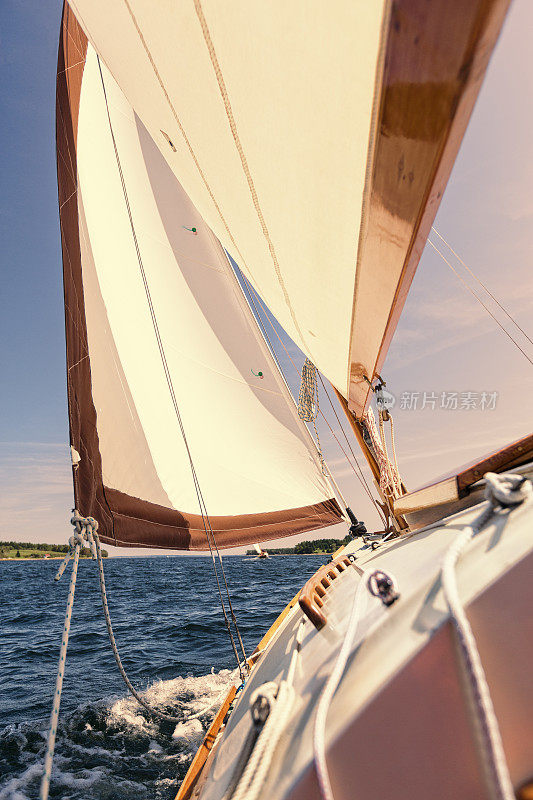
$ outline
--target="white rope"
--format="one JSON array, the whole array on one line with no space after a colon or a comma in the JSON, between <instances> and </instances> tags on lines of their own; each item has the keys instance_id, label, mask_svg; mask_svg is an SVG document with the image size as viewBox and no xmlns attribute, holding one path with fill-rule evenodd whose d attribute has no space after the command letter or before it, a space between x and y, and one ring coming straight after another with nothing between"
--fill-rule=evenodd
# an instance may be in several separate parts
<instances>
[{"instance_id":1,"label":"white rope","mask_svg":"<svg viewBox=\"0 0 533 800\"><path fill-rule=\"evenodd\" d=\"M50 782L57 730L66 658L76 583L80 551L83 540L82 535L77 530L69 541L71 550L60 566L56 577L57 581L64 570L72 552L74 559L69 588L59 659L54 695L49 727L43 773L40 788L40 800L47 800L49 792Z\"/></svg>"},{"instance_id":2,"label":"white rope","mask_svg":"<svg viewBox=\"0 0 533 800\"><path fill-rule=\"evenodd\" d=\"M305 623L302 619L296 632L293 651L286 679L281 681L278 687L271 683L260 686L252 696L251 701L260 694L265 694L268 698L271 708L269 715L234 791L231 795L231 800L256 800L262 788L268 773L274 752L284 731L293 708L295 693L293 686L294 678Z\"/></svg>"},{"instance_id":3,"label":"white rope","mask_svg":"<svg viewBox=\"0 0 533 800\"><path fill-rule=\"evenodd\" d=\"M319 400L317 376L319 374L314 364L307 358L306 358L301 370L301 382L297 407L297 411L298 415L303 422L312 424L314 430L316 442L316 447L321 466L322 472L331 482L345 509L348 504L333 475L326 462L322 449L316 422L319 413L321 413L323 418L327 421L323 413L320 409Z\"/></svg>"},{"instance_id":4,"label":"white rope","mask_svg":"<svg viewBox=\"0 0 533 800\"><path fill-rule=\"evenodd\" d=\"M369 596L367 582L375 572L375 568L364 572L360 579L354 597L345 635L334 665L320 697L314 722L313 739L313 749L316 769L321 796L324 800L334 800L326 758L326 749L325 738L327 717L331 702L342 676L352 647L357 628Z\"/></svg>"},{"instance_id":5,"label":"white rope","mask_svg":"<svg viewBox=\"0 0 533 800\"><path fill-rule=\"evenodd\" d=\"M306 358L301 370L301 382L297 408L298 415L305 423L312 423L314 429L317 445L317 449L321 464L323 473L328 476L328 471L325 462L316 424L316 420L320 409L319 402L317 376L317 371L315 365L307 358Z\"/></svg>"},{"instance_id":6,"label":"white rope","mask_svg":"<svg viewBox=\"0 0 533 800\"><path fill-rule=\"evenodd\" d=\"M40 800L47 800L49 791L59 712L70 627L80 552L85 539L88 543L91 551L98 564L100 589L106 624L111 645L119 671L130 692L137 701L149 714L174 724L186 722L200 717L221 701L227 690L222 691L211 704L192 715L183 718L166 714L147 703L132 685L122 664L113 631L108 607L102 555L97 531L98 523L93 517L84 518L75 509L71 522L75 528L75 534L69 539L70 550L61 563L55 577L56 582L60 579L72 554L74 559L69 589L54 697L50 721L45 759L40 791Z\"/></svg>"},{"instance_id":7,"label":"white rope","mask_svg":"<svg viewBox=\"0 0 533 800\"><path fill-rule=\"evenodd\" d=\"M382 493L398 497L402 494L401 485L401 479L396 466L391 462L388 456L381 414L379 416L380 431L378 432L374 413L372 407L369 407L363 418L367 428L376 456L378 464L380 476L379 482ZM395 447L393 447L394 458L395 456Z\"/></svg>"},{"instance_id":8,"label":"white rope","mask_svg":"<svg viewBox=\"0 0 533 800\"><path fill-rule=\"evenodd\" d=\"M486 483L485 494L488 504L475 520L452 543L445 555L441 573L442 587L459 642L461 654L472 693L473 705L479 735L478 738L489 781L495 800L514 800L515 797L504 752L498 724L476 642L461 601L457 586L455 568L459 558L469 543L484 527L498 508L508 508L520 504L532 493L531 484L520 476L511 473L499 475L487 473L484 477Z\"/></svg>"}]
</instances>

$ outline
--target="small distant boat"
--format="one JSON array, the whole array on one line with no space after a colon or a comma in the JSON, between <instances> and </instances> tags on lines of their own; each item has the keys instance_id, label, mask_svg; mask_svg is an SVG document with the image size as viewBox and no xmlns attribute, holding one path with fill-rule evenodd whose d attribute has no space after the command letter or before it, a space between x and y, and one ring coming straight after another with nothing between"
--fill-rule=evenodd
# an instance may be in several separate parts
<instances>
[{"instance_id":1,"label":"small distant boat","mask_svg":"<svg viewBox=\"0 0 533 800\"><path fill-rule=\"evenodd\" d=\"M254 543L254 548L257 553L257 559L269 559L270 557L268 553L268 551L262 549L258 543Z\"/></svg>"}]
</instances>

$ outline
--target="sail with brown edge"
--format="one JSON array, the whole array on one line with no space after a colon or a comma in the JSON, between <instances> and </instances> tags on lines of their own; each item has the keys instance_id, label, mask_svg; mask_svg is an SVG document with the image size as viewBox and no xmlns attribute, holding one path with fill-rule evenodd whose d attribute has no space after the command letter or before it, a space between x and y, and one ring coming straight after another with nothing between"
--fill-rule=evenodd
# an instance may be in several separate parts
<instances>
[{"instance_id":1,"label":"sail with brown edge","mask_svg":"<svg viewBox=\"0 0 533 800\"><path fill-rule=\"evenodd\" d=\"M382 365L467 124L508 5L507 0L472 3L412 0L334 3L334 10L318 0L293 6L290 14L274 14L271 3L254 8L252 25L247 3L221 4L208 0L174 4L158 15L145 1L72 0L65 16L88 37L107 81L115 80L151 144L174 175L203 223L215 236L292 339L335 388L380 487L381 499L399 529L406 525L394 511L394 500L406 491L398 476L385 487L379 442L368 448L369 427L364 418L372 388ZM159 514L157 531L202 530L199 518L169 522L166 499L140 509L127 498L143 496L139 487L106 494L92 446L79 471L95 470L87 479L86 497L96 496L99 514L110 521L117 544L141 516L143 530L150 515ZM301 532L309 522L309 509L319 507L315 528L340 513L330 505L334 492L323 490L319 497L301 499ZM214 429L195 451L202 460L221 456ZM211 394L214 384L190 386L189 398L200 397L199 405ZM69 43L67 50L82 82L85 49L75 53ZM203 235L204 228L189 221L175 226L185 236ZM278 526L265 526L259 541L294 532ZM210 504L209 514L218 515L217 531L236 524ZM257 463L258 443L252 435L243 447ZM214 420L214 403L204 405L203 420ZM224 536L226 543L244 543L244 537ZM138 240L133 257L144 258ZM247 363L257 377L261 365Z\"/></svg>"},{"instance_id":2,"label":"sail with brown edge","mask_svg":"<svg viewBox=\"0 0 533 800\"><path fill-rule=\"evenodd\" d=\"M65 6L59 57L57 100L58 177L64 269L69 411L76 505L80 513L97 518L102 541L115 545L202 550L215 543L223 548L301 533L339 522L342 514L313 442L298 414L289 390L249 308L224 249L191 202L147 130L85 36L72 11Z\"/></svg>"}]
</instances>

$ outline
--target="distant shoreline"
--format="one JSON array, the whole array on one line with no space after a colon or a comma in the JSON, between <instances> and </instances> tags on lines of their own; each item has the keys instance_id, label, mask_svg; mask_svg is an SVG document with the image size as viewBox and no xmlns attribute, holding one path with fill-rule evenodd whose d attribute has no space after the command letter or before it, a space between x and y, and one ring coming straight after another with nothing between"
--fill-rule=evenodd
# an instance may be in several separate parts
<instances>
[{"instance_id":1,"label":"distant shoreline","mask_svg":"<svg viewBox=\"0 0 533 800\"><path fill-rule=\"evenodd\" d=\"M46 558L41 556L13 557L4 557L0 558L0 562L24 561L22 562L31 561L44 561L61 560L65 558L66 554L61 554L59 555L50 556ZM90 556L80 556L80 558L85 559L90 558Z\"/></svg>"}]
</instances>

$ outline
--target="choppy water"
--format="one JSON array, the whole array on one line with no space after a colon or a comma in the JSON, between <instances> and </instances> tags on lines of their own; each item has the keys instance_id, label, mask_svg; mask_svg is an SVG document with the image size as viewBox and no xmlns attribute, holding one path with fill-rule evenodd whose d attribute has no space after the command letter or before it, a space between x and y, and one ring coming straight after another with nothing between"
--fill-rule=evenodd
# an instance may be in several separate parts
<instances>
[{"instance_id":1,"label":"choppy water","mask_svg":"<svg viewBox=\"0 0 533 800\"><path fill-rule=\"evenodd\" d=\"M56 800L121 800L125 798L172 800L216 709L181 726L151 720L127 692L113 658L103 618L95 562L80 561L50 796ZM147 699L169 713L186 716L210 705L230 682L235 666L217 598L210 559L202 558L150 557L109 559L105 565L110 610L121 658L133 684L145 690ZM30 800L37 799L70 572L70 567L57 585L53 580L58 562L0 562L2 597L0 605L0 800ZM302 584L321 562L317 557L287 556L259 562L242 557L226 557L224 562L234 606L248 653Z\"/></svg>"}]
</instances>

